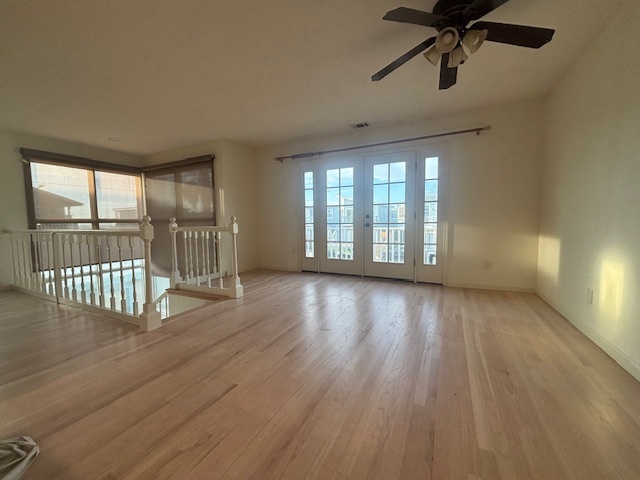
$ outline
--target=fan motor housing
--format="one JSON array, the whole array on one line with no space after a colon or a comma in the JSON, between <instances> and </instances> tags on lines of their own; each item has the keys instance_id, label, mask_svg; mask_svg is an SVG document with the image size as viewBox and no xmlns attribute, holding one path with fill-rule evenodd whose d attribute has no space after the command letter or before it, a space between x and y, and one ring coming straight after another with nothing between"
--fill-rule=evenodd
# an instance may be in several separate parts
<instances>
[{"instance_id":1,"label":"fan motor housing","mask_svg":"<svg viewBox=\"0 0 640 480\"><path fill-rule=\"evenodd\" d=\"M463 21L462 12L471 4L471 0L438 0L433 9L433 13L439 15L447 17L451 19L453 25L459 25L463 27L466 25Z\"/></svg>"}]
</instances>

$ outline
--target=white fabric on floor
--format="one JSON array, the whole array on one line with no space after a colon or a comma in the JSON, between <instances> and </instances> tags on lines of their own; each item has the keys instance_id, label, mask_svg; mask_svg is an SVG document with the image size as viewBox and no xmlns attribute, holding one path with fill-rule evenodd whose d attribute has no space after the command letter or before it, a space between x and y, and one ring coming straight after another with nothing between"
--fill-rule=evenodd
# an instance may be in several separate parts
<instances>
[{"instance_id":1,"label":"white fabric on floor","mask_svg":"<svg viewBox=\"0 0 640 480\"><path fill-rule=\"evenodd\" d=\"M29 467L39 452L39 448L32 438L24 436L5 440L0 440L0 480L16 480L20 479Z\"/></svg>"}]
</instances>

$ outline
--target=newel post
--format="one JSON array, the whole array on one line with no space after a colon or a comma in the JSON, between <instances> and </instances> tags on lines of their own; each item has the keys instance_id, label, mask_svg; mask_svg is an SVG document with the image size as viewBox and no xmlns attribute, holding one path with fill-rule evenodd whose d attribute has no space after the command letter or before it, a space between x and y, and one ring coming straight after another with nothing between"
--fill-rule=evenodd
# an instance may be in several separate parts
<instances>
[{"instance_id":1,"label":"newel post","mask_svg":"<svg viewBox=\"0 0 640 480\"><path fill-rule=\"evenodd\" d=\"M230 288L231 298L241 298L243 295L243 287L240 282L238 271L237 239L238 229L237 218L232 216L231 220L232 248L232 278Z\"/></svg>"},{"instance_id":2,"label":"newel post","mask_svg":"<svg viewBox=\"0 0 640 480\"><path fill-rule=\"evenodd\" d=\"M178 266L178 262L177 245L176 237L178 225L175 217L170 218L169 231L171 236L172 260L172 268L170 282L171 288L175 289L177 284L182 282L182 280Z\"/></svg>"},{"instance_id":3,"label":"newel post","mask_svg":"<svg viewBox=\"0 0 640 480\"><path fill-rule=\"evenodd\" d=\"M153 300L153 286L151 266L151 242L154 237L154 227L150 224L151 218L146 214L142 219L142 223L140 226L140 236L144 245L144 260L145 282L145 301L143 307L143 312L140 316L140 326L143 331L149 331L161 327L161 314L156 310L156 306Z\"/></svg>"}]
</instances>

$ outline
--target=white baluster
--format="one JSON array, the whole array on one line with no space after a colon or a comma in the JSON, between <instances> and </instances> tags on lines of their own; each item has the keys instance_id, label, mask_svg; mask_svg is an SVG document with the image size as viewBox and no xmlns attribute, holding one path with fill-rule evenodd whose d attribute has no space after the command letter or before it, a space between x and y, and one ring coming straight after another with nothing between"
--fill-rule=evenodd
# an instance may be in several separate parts
<instances>
[{"instance_id":1,"label":"white baluster","mask_svg":"<svg viewBox=\"0 0 640 480\"><path fill-rule=\"evenodd\" d=\"M101 238L105 238L107 237L96 236L96 254L98 269L98 280L99 290L98 301L100 307L105 308L105 296L104 273L103 269L102 248L102 243Z\"/></svg>"},{"instance_id":2,"label":"white baluster","mask_svg":"<svg viewBox=\"0 0 640 480\"><path fill-rule=\"evenodd\" d=\"M238 271L237 244L238 225L236 219L236 217L232 217L231 222L232 244L232 276L230 288L232 298L239 298L243 296L243 287L240 282Z\"/></svg>"},{"instance_id":3,"label":"white baluster","mask_svg":"<svg viewBox=\"0 0 640 480\"><path fill-rule=\"evenodd\" d=\"M23 253L23 259L25 276L26 286L27 288L32 289L32 271L31 260L30 247L31 237L28 233L24 238L22 247Z\"/></svg>"},{"instance_id":4,"label":"white baluster","mask_svg":"<svg viewBox=\"0 0 640 480\"><path fill-rule=\"evenodd\" d=\"M93 267L95 260L95 246L96 237L92 235L86 235L85 237L88 256L89 278L90 286L89 301L91 305L96 305L96 298L94 284L94 280ZM92 259L92 253L93 255L93 262Z\"/></svg>"},{"instance_id":5,"label":"white baluster","mask_svg":"<svg viewBox=\"0 0 640 480\"><path fill-rule=\"evenodd\" d=\"M187 233L188 232L184 231L182 232L183 236L184 256L184 261L185 269L184 267L185 275L185 283L189 285L189 266L188 262L187 243Z\"/></svg>"},{"instance_id":6,"label":"white baluster","mask_svg":"<svg viewBox=\"0 0 640 480\"><path fill-rule=\"evenodd\" d=\"M154 227L150 224L151 218L148 216L144 216L140 228L140 235L144 244L144 261L145 283L145 302L143 306L143 312L140 316L140 327L145 331L152 330L161 327L161 316L153 302L153 287L151 267L151 242L154 237Z\"/></svg>"},{"instance_id":7,"label":"white baluster","mask_svg":"<svg viewBox=\"0 0 640 480\"><path fill-rule=\"evenodd\" d=\"M110 236L104 236L107 244L107 251L109 267L110 292L110 309L115 310L116 303L115 300L115 293L113 279L113 265L111 251L111 245L112 241Z\"/></svg>"},{"instance_id":8,"label":"white baluster","mask_svg":"<svg viewBox=\"0 0 640 480\"><path fill-rule=\"evenodd\" d=\"M221 232L216 232L215 253L216 269L218 274L219 280L219 288L224 288L224 281L222 273L221 256Z\"/></svg>"},{"instance_id":9,"label":"white baluster","mask_svg":"<svg viewBox=\"0 0 640 480\"><path fill-rule=\"evenodd\" d=\"M63 236L55 233L51 235L53 255L53 268L55 283L55 290L56 300L59 304L59 299L64 296L63 289L63 285L62 281L63 277L63 253L62 255Z\"/></svg>"},{"instance_id":10,"label":"white baluster","mask_svg":"<svg viewBox=\"0 0 640 480\"><path fill-rule=\"evenodd\" d=\"M194 258L195 267L195 271L196 285L200 285L200 271L198 247L198 240L199 232L194 230L193 234L193 238L195 254L195 260Z\"/></svg>"},{"instance_id":11,"label":"white baluster","mask_svg":"<svg viewBox=\"0 0 640 480\"><path fill-rule=\"evenodd\" d=\"M120 305L122 313L126 313L126 307L125 286L124 269L122 251L122 237L118 236L116 239L118 251L118 255L120 270L119 274L120 282L120 288L121 300Z\"/></svg>"},{"instance_id":12,"label":"white baluster","mask_svg":"<svg viewBox=\"0 0 640 480\"><path fill-rule=\"evenodd\" d=\"M82 253L83 239L82 235L77 235L78 245L78 251L80 270L80 280L81 290L80 294L82 303L86 303L86 297L84 277L84 263L82 257Z\"/></svg>"},{"instance_id":13,"label":"white baluster","mask_svg":"<svg viewBox=\"0 0 640 480\"><path fill-rule=\"evenodd\" d=\"M77 243L77 235L71 235L70 250L71 251L70 255L70 259L72 271L72 299L76 302L78 299L76 284L76 275L74 257L73 251L74 247Z\"/></svg>"},{"instance_id":14,"label":"white baluster","mask_svg":"<svg viewBox=\"0 0 640 480\"><path fill-rule=\"evenodd\" d=\"M64 282L64 287L63 298L70 299L68 283L68 278L66 248L67 243L69 243L69 234L61 234L62 265L62 269Z\"/></svg>"},{"instance_id":15,"label":"white baluster","mask_svg":"<svg viewBox=\"0 0 640 480\"><path fill-rule=\"evenodd\" d=\"M53 245L52 238L52 234L47 234L45 237L45 247L47 255L47 293L52 296L56 295L55 294L55 265Z\"/></svg>"},{"instance_id":16,"label":"white baluster","mask_svg":"<svg viewBox=\"0 0 640 480\"><path fill-rule=\"evenodd\" d=\"M210 254L210 231L205 231L203 237L203 250L205 253L206 258L205 263L205 273L207 280L207 286L211 288L211 277Z\"/></svg>"},{"instance_id":17,"label":"white baluster","mask_svg":"<svg viewBox=\"0 0 640 480\"><path fill-rule=\"evenodd\" d=\"M178 266L178 256L177 251L176 230L178 226L176 222L176 218L172 217L170 220L169 230L170 232L172 244L172 269L170 283L171 288L176 288L176 285L181 282L180 272Z\"/></svg>"},{"instance_id":18,"label":"white baluster","mask_svg":"<svg viewBox=\"0 0 640 480\"><path fill-rule=\"evenodd\" d=\"M131 263L132 283L132 299L133 303L132 307L134 316L138 316L138 311L139 307L137 299L137 289L135 271L135 262L133 244L134 240L133 236L128 238Z\"/></svg>"},{"instance_id":19,"label":"white baluster","mask_svg":"<svg viewBox=\"0 0 640 480\"><path fill-rule=\"evenodd\" d=\"M16 240L16 234L10 234L9 238L10 238L11 247L12 251L13 267L13 279L15 285L19 285L18 268L18 259L16 250L15 246Z\"/></svg>"},{"instance_id":20,"label":"white baluster","mask_svg":"<svg viewBox=\"0 0 640 480\"><path fill-rule=\"evenodd\" d=\"M34 266L33 272L34 276L34 289L38 291L43 291L43 283L41 275L41 255L39 238L39 234L36 233L31 235L31 249Z\"/></svg>"},{"instance_id":21,"label":"white baluster","mask_svg":"<svg viewBox=\"0 0 640 480\"><path fill-rule=\"evenodd\" d=\"M189 254L188 258L189 272L189 277L192 278L194 277L193 260L193 249L192 240L193 238L192 231L188 231L187 233L188 239L188 246ZM197 284L197 280L195 283Z\"/></svg>"}]
</instances>

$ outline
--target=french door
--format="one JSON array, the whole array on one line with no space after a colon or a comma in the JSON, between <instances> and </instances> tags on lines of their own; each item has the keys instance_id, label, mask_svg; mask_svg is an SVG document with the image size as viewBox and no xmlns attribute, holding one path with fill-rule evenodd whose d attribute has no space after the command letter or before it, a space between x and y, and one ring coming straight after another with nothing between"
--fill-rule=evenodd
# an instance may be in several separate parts
<instances>
[{"instance_id":1,"label":"french door","mask_svg":"<svg viewBox=\"0 0 640 480\"><path fill-rule=\"evenodd\" d=\"M438 227L440 221L439 192L438 188L440 156L433 153L433 147L421 149L329 159L302 164L302 180L304 188L304 245L302 263L302 270L402 279L442 284L442 263L441 258L442 229Z\"/></svg>"}]
</instances>

